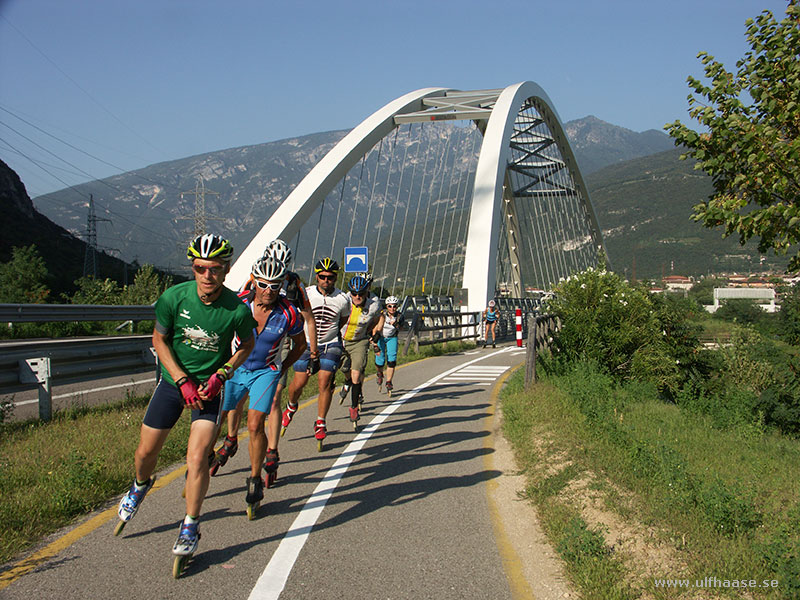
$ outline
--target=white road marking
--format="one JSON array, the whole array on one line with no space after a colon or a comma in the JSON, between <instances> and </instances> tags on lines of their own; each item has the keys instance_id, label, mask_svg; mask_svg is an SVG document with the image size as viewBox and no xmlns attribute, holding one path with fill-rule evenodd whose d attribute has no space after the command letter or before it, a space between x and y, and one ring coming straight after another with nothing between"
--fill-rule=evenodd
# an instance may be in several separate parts
<instances>
[{"instance_id":1,"label":"white road marking","mask_svg":"<svg viewBox=\"0 0 800 600\"><path fill-rule=\"evenodd\" d=\"M153 377L143 380L128 382L121 384L116 384L97 388L93 388L89 390L84 390L56 395L50 398L53 400L75 396L96 392L105 391L118 388L148 383L153 383L157 380L153 375ZM33 400L23 401L14 403L14 406L20 406L39 403L37 398Z\"/></svg>"},{"instance_id":2,"label":"white road marking","mask_svg":"<svg viewBox=\"0 0 800 600\"><path fill-rule=\"evenodd\" d=\"M249 600L277 600L282 591L299 555L328 500L349 467L369 438L388 417L407 401L423 390L466 366L460 365L432 378L399 398L377 415L373 419L353 440L342 452L308 499L287 532L259 578L249 596ZM496 352L470 361L467 365L492 357Z\"/></svg>"}]
</instances>

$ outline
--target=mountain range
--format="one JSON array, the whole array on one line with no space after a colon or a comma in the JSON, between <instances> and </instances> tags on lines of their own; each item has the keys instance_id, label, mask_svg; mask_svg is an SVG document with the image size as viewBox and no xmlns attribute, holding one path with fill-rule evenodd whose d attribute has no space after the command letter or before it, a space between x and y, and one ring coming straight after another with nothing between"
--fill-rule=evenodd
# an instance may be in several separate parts
<instances>
[{"instance_id":1,"label":"mountain range","mask_svg":"<svg viewBox=\"0 0 800 600\"><path fill-rule=\"evenodd\" d=\"M197 217L205 216L207 229L220 232L231 238L235 246L242 249L299 181L348 131L331 131L251 146L223 150L166 162L37 197L34 202L40 212L75 234L85 233L88 195L94 196L97 216L111 222L98 222L98 245L118 248L123 258L175 271L185 265L185 245ZM719 232L705 230L690 220L691 206L704 199L712 190L707 176L693 169L690 162L679 161L670 138L660 131L635 132L589 117L565 123L565 130L589 189L606 242L607 251L615 269L640 278L654 278L672 271L688 275L758 266L758 256L732 239L722 240ZM425 130L417 140L396 139L397 153L413 149L415 143L442 144L469 155L470 134L468 128L445 123ZM392 166L370 157L363 163L361 179L350 178L335 192L358 194ZM334 214L331 206L318 219L338 218L352 228L363 224L363 215L354 210L345 215ZM393 222L388 217L364 235L366 244L374 244ZM456 176L466 172L468 164L445 158L439 168ZM332 246L332 240L311 237L297 242L299 248ZM402 181L386 191L376 210L392 206L393 189L403 187ZM206 202L202 216L196 213L198 197ZM205 190L196 187L202 179ZM405 190L411 199L415 190ZM409 198L406 209L414 206Z\"/></svg>"}]
</instances>

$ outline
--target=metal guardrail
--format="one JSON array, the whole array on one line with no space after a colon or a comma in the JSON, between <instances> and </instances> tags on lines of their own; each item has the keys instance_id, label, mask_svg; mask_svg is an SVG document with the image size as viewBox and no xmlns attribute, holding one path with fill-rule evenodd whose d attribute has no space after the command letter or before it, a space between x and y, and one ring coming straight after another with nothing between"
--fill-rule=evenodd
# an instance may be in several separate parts
<instances>
[{"instance_id":1,"label":"metal guardrail","mask_svg":"<svg viewBox=\"0 0 800 600\"><path fill-rule=\"evenodd\" d=\"M142 336L124 336L98 339L30 341L4 345L0 357L0 384L5 392L13 392L28 389L38 388L40 420L48 421L52 416L52 404L51 391L53 379L63 383L84 379L89 375L126 375L141 372L149 368L158 369L158 364L150 335Z\"/></svg>"},{"instance_id":2,"label":"metal guardrail","mask_svg":"<svg viewBox=\"0 0 800 600\"><path fill-rule=\"evenodd\" d=\"M0 304L0 323L44 322L95 321L142 321L155 319L154 305L90 305L68 304Z\"/></svg>"},{"instance_id":3,"label":"metal guardrail","mask_svg":"<svg viewBox=\"0 0 800 600\"><path fill-rule=\"evenodd\" d=\"M561 325L560 319L553 315L544 314L546 315L529 315L528 322L525 386L526 388L536 382L536 361L537 353L541 350L549 347L553 339L553 335L560 329Z\"/></svg>"},{"instance_id":4,"label":"metal guardrail","mask_svg":"<svg viewBox=\"0 0 800 600\"><path fill-rule=\"evenodd\" d=\"M466 339L475 339L479 338L480 312L434 311L414 313L406 337L403 354L407 355L411 342L414 342L415 351L418 352L420 346ZM467 333L471 327L473 333ZM423 338L427 332L427 339Z\"/></svg>"}]
</instances>

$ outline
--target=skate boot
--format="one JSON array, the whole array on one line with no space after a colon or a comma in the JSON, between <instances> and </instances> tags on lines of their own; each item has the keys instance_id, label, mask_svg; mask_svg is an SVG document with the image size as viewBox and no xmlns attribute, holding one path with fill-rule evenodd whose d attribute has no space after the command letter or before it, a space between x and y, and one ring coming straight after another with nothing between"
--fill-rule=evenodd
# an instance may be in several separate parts
<instances>
[{"instance_id":1,"label":"skate boot","mask_svg":"<svg viewBox=\"0 0 800 600\"><path fill-rule=\"evenodd\" d=\"M340 393L340 399L339 401L340 405L343 404L344 400L347 396L349 392L352 385L351 381L346 380L343 384Z\"/></svg>"},{"instance_id":2,"label":"skate boot","mask_svg":"<svg viewBox=\"0 0 800 600\"><path fill-rule=\"evenodd\" d=\"M317 442L317 447L320 452L323 450L323 442L326 437L327 433L326 428L326 423L324 419L318 418L317 419L314 426L314 435Z\"/></svg>"},{"instance_id":3,"label":"skate boot","mask_svg":"<svg viewBox=\"0 0 800 600\"><path fill-rule=\"evenodd\" d=\"M238 450L238 438L232 438L227 435L223 443L213 456L209 468L210 476L215 476L219 468L225 465L228 459L233 457Z\"/></svg>"},{"instance_id":4,"label":"skate boot","mask_svg":"<svg viewBox=\"0 0 800 600\"><path fill-rule=\"evenodd\" d=\"M349 416L353 426L353 429L357 431L359 416L359 411L358 407L349 407Z\"/></svg>"},{"instance_id":5,"label":"skate boot","mask_svg":"<svg viewBox=\"0 0 800 600\"><path fill-rule=\"evenodd\" d=\"M393 385L391 381L387 381L386 384L386 390L389 397L392 397Z\"/></svg>"},{"instance_id":6,"label":"skate boot","mask_svg":"<svg viewBox=\"0 0 800 600\"><path fill-rule=\"evenodd\" d=\"M298 405L293 405L289 403L284 411L282 415L282 422L280 435L283 436L286 430L291 422L294 415L298 409Z\"/></svg>"},{"instance_id":7,"label":"skate boot","mask_svg":"<svg viewBox=\"0 0 800 600\"><path fill-rule=\"evenodd\" d=\"M251 477L247 478L247 493L246 497L247 509L247 515L249 520L254 520L256 516L256 512L260 505L260 503L264 496L263 490L264 488L264 480L259 476L257 477Z\"/></svg>"},{"instance_id":8,"label":"skate boot","mask_svg":"<svg viewBox=\"0 0 800 600\"><path fill-rule=\"evenodd\" d=\"M120 520L116 526L114 531L114 535L119 535L125 526L135 515L142 501L147 493L152 487L157 477L151 476L142 488L137 489L135 480L129 490L120 502L118 509L118 516Z\"/></svg>"},{"instance_id":9,"label":"skate boot","mask_svg":"<svg viewBox=\"0 0 800 600\"><path fill-rule=\"evenodd\" d=\"M277 478L277 472L279 460L278 449L269 449L268 447L266 455L264 466L267 475L266 480L266 487L269 488L274 484Z\"/></svg>"},{"instance_id":10,"label":"skate boot","mask_svg":"<svg viewBox=\"0 0 800 600\"><path fill-rule=\"evenodd\" d=\"M377 372L376 375L376 380L379 392L379 394L382 390L383 380L383 373L381 372Z\"/></svg>"},{"instance_id":11,"label":"skate boot","mask_svg":"<svg viewBox=\"0 0 800 600\"><path fill-rule=\"evenodd\" d=\"M173 578L179 578L197 548L200 535L198 528L198 524L196 523L182 523L179 534L172 551L175 556L173 567Z\"/></svg>"}]
</instances>

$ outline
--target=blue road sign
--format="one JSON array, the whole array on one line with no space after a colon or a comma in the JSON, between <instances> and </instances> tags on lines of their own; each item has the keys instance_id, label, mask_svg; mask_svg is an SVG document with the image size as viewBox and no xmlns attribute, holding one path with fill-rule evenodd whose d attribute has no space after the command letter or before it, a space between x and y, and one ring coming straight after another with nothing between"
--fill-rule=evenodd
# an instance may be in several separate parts
<instances>
[{"instance_id":1,"label":"blue road sign","mask_svg":"<svg viewBox=\"0 0 800 600\"><path fill-rule=\"evenodd\" d=\"M368 248L364 246L362 247L344 247L344 271L347 273L351 273L368 272Z\"/></svg>"}]
</instances>

